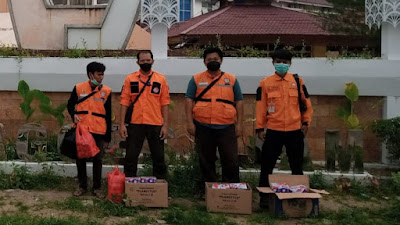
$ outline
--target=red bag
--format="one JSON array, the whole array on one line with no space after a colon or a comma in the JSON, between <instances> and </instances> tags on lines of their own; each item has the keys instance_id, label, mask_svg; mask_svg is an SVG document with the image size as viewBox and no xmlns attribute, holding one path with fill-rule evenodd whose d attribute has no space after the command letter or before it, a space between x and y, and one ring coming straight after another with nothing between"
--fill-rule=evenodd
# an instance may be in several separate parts
<instances>
[{"instance_id":1,"label":"red bag","mask_svg":"<svg viewBox=\"0 0 400 225\"><path fill-rule=\"evenodd\" d=\"M122 201L122 196L124 192L125 182L125 174L120 172L118 165L115 165L113 170L111 173L107 172L108 192L108 199L116 203L121 203Z\"/></svg>"},{"instance_id":2,"label":"red bag","mask_svg":"<svg viewBox=\"0 0 400 225\"><path fill-rule=\"evenodd\" d=\"M96 144L96 143L91 133L86 130L79 122L76 129L76 137L77 153L77 157L81 159L84 158L89 158L93 157L99 153L100 151Z\"/></svg>"}]
</instances>

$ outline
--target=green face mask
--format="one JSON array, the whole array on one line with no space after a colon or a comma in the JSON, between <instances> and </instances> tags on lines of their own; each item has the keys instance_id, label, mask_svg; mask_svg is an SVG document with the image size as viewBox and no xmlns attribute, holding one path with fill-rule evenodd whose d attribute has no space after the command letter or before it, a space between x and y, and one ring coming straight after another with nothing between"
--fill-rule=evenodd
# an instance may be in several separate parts
<instances>
[{"instance_id":1,"label":"green face mask","mask_svg":"<svg viewBox=\"0 0 400 225\"><path fill-rule=\"evenodd\" d=\"M289 69L289 65L288 64L280 63L275 63L274 66L276 71L279 75L283 75L287 73Z\"/></svg>"},{"instance_id":2,"label":"green face mask","mask_svg":"<svg viewBox=\"0 0 400 225\"><path fill-rule=\"evenodd\" d=\"M96 86L98 86L100 84L96 81L98 80L92 79L91 82L93 84Z\"/></svg>"}]
</instances>

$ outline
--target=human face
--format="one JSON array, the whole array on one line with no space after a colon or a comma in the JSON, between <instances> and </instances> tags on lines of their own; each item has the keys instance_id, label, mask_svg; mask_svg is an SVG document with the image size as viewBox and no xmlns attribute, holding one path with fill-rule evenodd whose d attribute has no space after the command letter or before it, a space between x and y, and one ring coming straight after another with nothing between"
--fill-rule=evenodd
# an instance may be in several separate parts
<instances>
[{"instance_id":1,"label":"human face","mask_svg":"<svg viewBox=\"0 0 400 225\"><path fill-rule=\"evenodd\" d=\"M89 76L92 81L93 79L97 81L100 85L101 84L103 79L104 79L104 72L99 72L95 71L94 73L89 73Z\"/></svg>"},{"instance_id":2,"label":"human face","mask_svg":"<svg viewBox=\"0 0 400 225\"><path fill-rule=\"evenodd\" d=\"M276 58L273 60L273 64L279 63L288 64L290 67L291 63L291 60Z\"/></svg>"},{"instance_id":3,"label":"human face","mask_svg":"<svg viewBox=\"0 0 400 225\"><path fill-rule=\"evenodd\" d=\"M154 61L151 57L151 55L152 54L148 53L144 52L146 53L141 53L139 56L139 60L137 62L138 65L147 63L152 64L154 63Z\"/></svg>"},{"instance_id":4,"label":"human face","mask_svg":"<svg viewBox=\"0 0 400 225\"><path fill-rule=\"evenodd\" d=\"M219 55L217 55L219 54L215 52L213 53L207 54L205 60L204 59L204 64L207 68L207 64L210 62L215 61L220 63L221 64L222 64L222 60L223 61Z\"/></svg>"}]
</instances>

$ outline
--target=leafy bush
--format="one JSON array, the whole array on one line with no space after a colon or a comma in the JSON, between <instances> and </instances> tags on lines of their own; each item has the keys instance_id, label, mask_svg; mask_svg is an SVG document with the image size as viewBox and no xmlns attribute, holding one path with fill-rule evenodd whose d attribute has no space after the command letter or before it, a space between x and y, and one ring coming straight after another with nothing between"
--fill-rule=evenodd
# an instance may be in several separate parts
<instances>
[{"instance_id":1,"label":"leafy bush","mask_svg":"<svg viewBox=\"0 0 400 225\"><path fill-rule=\"evenodd\" d=\"M322 173L321 171L315 171L310 177L310 187L316 189L324 189L328 186L323 174Z\"/></svg>"},{"instance_id":2,"label":"leafy bush","mask_svg":"<svg viewBox=\"0 0 400 225\"><path fill-rule=\"evenodd\" d=\"M394 159L396 160L400 158L400 117L396 117L391 119L386 119L375 121L372 125L372 129L375 134L380 138L382 139L382 140L389 152L389 158L393 160Z\"/></svg>"}]
</instances>

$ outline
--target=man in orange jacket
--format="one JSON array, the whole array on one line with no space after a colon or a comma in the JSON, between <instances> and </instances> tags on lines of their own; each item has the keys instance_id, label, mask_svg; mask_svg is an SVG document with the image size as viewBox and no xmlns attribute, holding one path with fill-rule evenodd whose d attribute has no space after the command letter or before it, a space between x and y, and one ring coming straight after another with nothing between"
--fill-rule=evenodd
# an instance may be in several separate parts
<instances>
[{"instance_id":1,"label":"man in orange jacket","mask_svg":"<svg viewBox=\"0 0 400 225\"><path fill-rule=\"evenodd\" d=\"M75 85L68 102L67 109L73 121L85 127L93 136L100 151L97 155L93 157L93 194L99 198L104 198L104 194L100 191L101 185L102 163L102 157L104 152L104 148L111 140L111 88L110 88L102 84L104 76L105 67L103 64L96 62L92 62L87 65L87 75L89 80ZM86 159L77 159L76 162L78 172L79 188L74 192L74 196L82 196L87 190ZM90 94L94 92L96 93L84 101L79 101Z\"/></svg>"},{"instance_id":2,"label":"man in orange jacket","mask_svg":"<svg viewBox=\"0 0 400 225\"><path fill-rule=\"evenodd\" d=\"M222 182L239 182L239 171L238 154L237 137L241 135L242 131L243 115L243 97L239 83L234 75L221 71L220 68L223 58L223 54L221 50L217 48L209 48L204 51L203 58L207 70L193 76L188 85L186 96L187 131L195 137L196 146L199 156L200 165L204 181L209 182L213 182L217 181L217 177L215 165L217 147L221 159L222 171ZM207 88L214 83L211 88Z\"/></svg>"},{"instance_id":3,"label":"man in orange jacket","mask_svg":"<svg viewBox=\"0 0 400 225\"><path fill-rule=\"evenodd\" d=\"M125 159L124 172L127 177L137 176L137 166L138 160L145 137L147 139L149 146L153 163L153 175L160 179L165 179L167 171L164 156L164 141L168 136L168 106L170 103L169 88L165 76L151 69L154 62L152 52L148 50L144 50L137 53L137 60L140 70L133 73L127 76L122 89L120 102L121 108L120 136L127 139L127 149ZM126 129L124 119L128 108L131 103L134 103L133 110L128 127Z\"/></svg>"},{"instance_id":4,"label":"man in orange jacket","mask_svg":"<svg viewBox=\"0 0 400 225\"><path fill-rule=\"evenodd\" d=\"M286 152L293 175L303 175L302 169L304 148L304 137L307 133L310 124L313 111L310 98L302 78L288 72L291 63L292 55L288 50L276 50L272 55L272 62L275 68L275 73L265 78L261 81L257 90L256 119L256 126L258 137L265 142L262 147L261 172L258 186L264 187L269 186L268 175L271 174L278 158L282 151L282 147L286 146ZM263 206L263 199L261 199L260 206ZM267 130L265 134L265 127Z\"/></svg>"}]
</instances>

